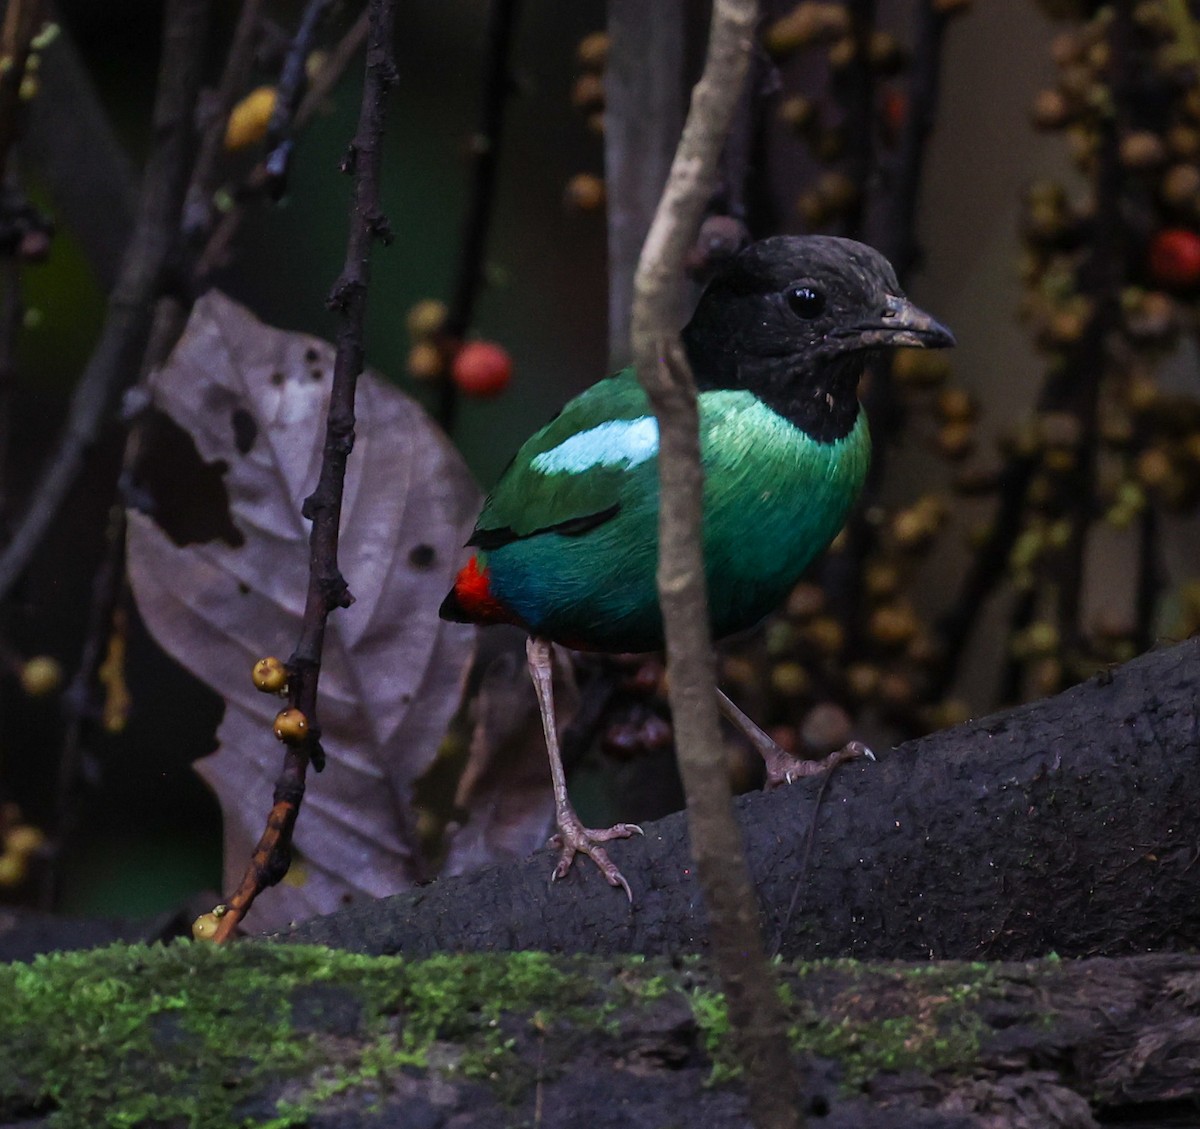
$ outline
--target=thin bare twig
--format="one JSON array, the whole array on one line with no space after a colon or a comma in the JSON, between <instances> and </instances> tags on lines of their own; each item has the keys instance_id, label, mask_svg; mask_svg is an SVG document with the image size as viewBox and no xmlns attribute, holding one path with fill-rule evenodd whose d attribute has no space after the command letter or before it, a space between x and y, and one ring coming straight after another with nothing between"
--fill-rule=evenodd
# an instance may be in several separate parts
<instances>
[{"instance_id":1,"label":"thin bare twig","mask_svg":"<svg viewBox=\"0 0 1200 1129\"><path fill-rule=\"evenodd\" d=\"M370 23L364 89L358 126L343 166L355 179L345 266L330 295L329 305L341 314L321 468L317 485L304 504L303 515L311 520L309 584L300 638L289 662L289 704L303 713L310 724L306 743L287 747L266 827L238 889L231 898L214 939L228 941L259 892L282 879L289 865L292 833L305 790L308 762L312 760L320 767L319 722L317 714L317 695L327 618L335 608L348 606L353 599L338 565L338 540L345 472L354 439L356 386L364 364L364 337L370 250L374 241L390 242L391 233L380 209L384 101L397 76L392 54L395 0L370 0Z\"/></svg>"},{"instance_id":2,"label":"thin bare twig","mask_svg":"<svg viewBox=\"0 0 1200 1129\"><path fill-rule=\"evenodd\" d=\"M245 91L252 72L263 0L243 0L241 9L221 78L213 98L185 201L182 224L185 237L190 241L197 241L209 232L213 221L213 196L216 186L216 173L222 150L228 118L238 99Z\"/></svg>"},{"instance_id":3,"label":"thin bare twig","mask_svg":"<svg viewBox=\"0 0 1200 1129\"><path fill-rule=\"evenodd\" d=\"M264 164L267 191L273 199L280 199L286 190L292 152L294 147L295 117L305 86L307 61L318 30L332 0L309 0L282 66L275 105L268 127L268 154Z\"/></svg>"},{"instance_id":4,"label":"thin bare twig","mask_svg":"<svg viewBox=\"0 0 1200 1129\"><path fill-rule=\"evenodd\" d=\"M23 102L22 93L32 41L41 21L42 0L10 0L0 32L0 55L5 61L5 68L0 75L0 185L6 181L8 158L19 130Z\"/></svg>"},{"instance_id":5,"label":"thin bare twig","mask_svg":"<svg viewBox=\"0 0 1200 1129\"><path fill-rule=\"evenodd\" d=\"M481 95L479 124L471 139L472 163L469 194L458 254L457 268L447 312L445 330L450 339L461 340L471 324L477 299L484 282L484 263L494 203L506 105L513 88L510 59L511 49L520 0L492 0L489 8L485 54L485 72ZM436 417L447 434L453 430L457 407L457 388L453 381L442 380L440 386Z\"/></svg>"},{"instance_id":6,"label":"thin bare twig","mask_svg":"<svg viewBox=\"0 0 1200 1129\"><path fill-rule=\"evenodd\" d=\"M97 438L118 391L138 378L153 313L153 303L170 257L176 247L180 214L190 166L195 108L199 92L210 5L208 0L170 0L164 16L164 44L154 118L154 135L158 141L147 164L135 229L109 302L101 336L73 393L64 431L31 496L27 508L10 542L0 554L0 601L6 597L29 564L77 478L88 451Z\"/></svg>"},{"instance_id":7,"label":"thin bare twig","mask_svg":"<svg viewBox=\"0 0 1200 1129\"><path fill-rule=\"evenodd\" d=\"M68 30L60 27L59 34L41 55L38 95L28 104L28 124L19 141L20 154L34 167L52 202L55 215L77 239L105 294L111 291L118 279L134 226L138 197L138 184L134 167L119 141ZM79 169L87 169L87 176L80 176Z\"/></svg>"},{"instance_id":8,"label":"thin bare twig","mask_svg":"<svg viewBox=\"0 0 1200 1129\"><path fill-rule=\"evenodd\" d=\"M757 0L715 0L706 62L635 277L632 340L638 375L658 418L660 482L658 586L666 633L672 714L688 809L691 844L708 911L713 948L746 1078L752 1115L758 1127L792 1127L800 1124L798 1083L787 1045L785 1019L763 951L757 903L733 811L724 749L718 728L715 676L701 538L702 476L699 459L698 412L695 385L676 329L683 263L717 179L717 168L749 66L758 16Z\"/></svg>"},{"instance_id":9,"label":"thin bare twig","mask_svg":"<svg viewBox=\"0 0 1200 1129\"><path fill-rule=\"evenodd\" d=\"M324 65L310 84L292 122L292 135L307 125L360 50L367 37L370 13L363 12L328 56ZM247 203L264 192L269 181L265 163L259 163L235 194L235 204L222 217L210 235L194 269L195 282L198 286L209 274L223 264L244 218Z\"/></svg>"}]
</instances>

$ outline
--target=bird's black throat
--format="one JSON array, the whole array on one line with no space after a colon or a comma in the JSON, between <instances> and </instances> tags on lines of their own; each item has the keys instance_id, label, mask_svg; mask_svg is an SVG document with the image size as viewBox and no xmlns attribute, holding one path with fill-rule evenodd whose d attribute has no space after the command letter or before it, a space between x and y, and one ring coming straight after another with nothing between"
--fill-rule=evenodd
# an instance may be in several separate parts
<instances>
[{"instance_id":1,"label":"bird's black throat","mask_svg":"<svg viewBox=\"0 0 1200 1129\"><path fill-rule=\"evenodd\" d=\"M845 438L854 427L861 409L857 394L858 384L872 353L866 350L847 352L830 357L814 358L798 364L795 357L735 357L728 354L715 354L684 334L684 338L698 391L729 389L747 391L818 443L831 444Z\"/></svg>"}]
</instances>

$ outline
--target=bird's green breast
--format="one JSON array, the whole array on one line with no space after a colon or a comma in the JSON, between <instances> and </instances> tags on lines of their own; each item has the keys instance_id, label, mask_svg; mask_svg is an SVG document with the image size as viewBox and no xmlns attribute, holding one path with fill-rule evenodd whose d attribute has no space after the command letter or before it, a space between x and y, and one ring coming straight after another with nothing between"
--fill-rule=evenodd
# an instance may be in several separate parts
<instances>
[{"instance_id":1,"label":"bird's green breast","mask_svg":"<svg viewBox=\"0 0 1200 1129\"><path fill-rule=\"evenodd\" d=\"M479 529L511 529L516 539L479 555L489 572L491 592L533 631L578 647L622 651L655 650L663 644L655 584L658 503L657 426L644 397L630 374L621 374L590 389L523 447L485 507ZM718 637L750 627L780 603L808 564L838 532L863 484L871 446L863 413L847 436L830 444L816 441L746 391L719 390L701 393L699 405L704 486L704 545L713 633Z\"/></svg>"}]
</instances>

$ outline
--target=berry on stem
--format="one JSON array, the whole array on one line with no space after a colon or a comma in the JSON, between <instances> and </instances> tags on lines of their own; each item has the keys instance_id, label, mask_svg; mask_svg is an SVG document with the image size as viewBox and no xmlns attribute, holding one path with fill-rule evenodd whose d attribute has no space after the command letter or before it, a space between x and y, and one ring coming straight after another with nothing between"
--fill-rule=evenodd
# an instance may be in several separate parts
<instances>
[{"instance_id":1,"label":"berry on stem","mask_svg":"<svg viewBox=\"0 0 1200 1129\"><path fill-rule=\"evenodd\" d=\"M1173 289L1191 288L1200 283L1200 235L1188 228L1165 228L1156 233L1151 242L1148 255L1148 270L1156 284Z\"/></svg>"},{"instance_id":2,"label":"berry on stem","mask_svg":"<svg viewBox=\"0 0 1200 1129\"><path fill-rule=\"evenodd\" d=\"M512 361L506 350L492 342L480 340L465 343L455 356L452 366L452 377L456 385L465 395L484 398L496 396L503 392L510 382L513 368Z\"/></svg>"},{"instance_id":3,"label":"berry on stem","mask_svg":"<svg viewBox=\"0 0 1200 1129\"><path fill-rule=\"evenodd\" d=\"M274 656L268 656L256 661L252 671L252 678L256 688L265 693L279 693L286 689L287 683L287 671L283 662Z\"/></svg>"},{"instance_id":4,"label":"berry on stem","mask_svg":"<svg viewBox=\"0 0 1200 1129\"><path fill-rule=\"evenodd\" d=\"M302 711L293 707L280 711L276 716L273 727L275 735L280 741L288 745L295 746L301 744L306 739L308 732L308 720Z\"/></svg>"}]
</instances>

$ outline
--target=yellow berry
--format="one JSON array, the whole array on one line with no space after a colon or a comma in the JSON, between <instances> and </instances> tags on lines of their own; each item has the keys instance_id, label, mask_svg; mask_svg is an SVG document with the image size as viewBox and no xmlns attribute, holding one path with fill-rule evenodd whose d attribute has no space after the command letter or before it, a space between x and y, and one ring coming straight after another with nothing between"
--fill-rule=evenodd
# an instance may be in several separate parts
<instances>
[{"instance_id":1,"label":"yellow berry","mask_svg":"<svg viewBox=\"0 0 1200 1129\"><path fill-rule=\"evenodd\" d=\"M20 675L21 684L26 694L32 697L46 696L58 689L61 684L63 675L61 666L57 660L49 656L41 655L29 659L22 668Z\"/></svg>"},{"instance_id":2,"label":"yellow berry","mask_svg":"<svg viewBox=\"0 0 1200 1129\"><path fill-rule=\"evenodd\" d=\"M32 825L23 824L13 827L4 837L4 845L5 851L24 856L32 855L40 850L46 844L46 836L41 829Z\"/></svg>"},{"instance_id":3,"label":"yellow berry","mask_svg":"<svg viewBox=\"0 0 1200 1129\"><path fill-rule=\"evenodd\" d=\"M445 374L445 359L441 350L430 341L421 341L414 345L408 354L406 365L409 375L415 379L425 381L436 380Z\"/></svg>"},{"instance_id":4,"label":"yellow berry","mask_svg":"<svg viewBox=\"0 0 1200 1129\"><path fill-rule=\"evenodd\" d=\"M224 144L227 151L236 151L250 146L262 140L266 135L269 123L275 108L277 97L275 88L271 86L261 86L245 96L232 110L226 128Z\"/></svg>"},{"instance_id":5,"label":"yellow berry","mask_svg":"<svg viewBox=\"0 0 1200 1129\"><path fill-rule=\"evenodd\" d=\"M286 689L287 683L287 671L282 661L275 657L269 656L258 660L254 666L252 672L252 677L255 687L259 690L266 693L279 693Z\"/></svg>"},{"instance_id":6,"label":"yellow berry","mask_svg":"<svg viewBox=\"0 0 1200 1129\"><path fill-rule=\"evenodd\" d=\"M28 872L28 856L10 850L6 850L0 854L0 888L19 886L25 879Z\"/></svg>"},{"instance_id":7,"label":"yellow berry","mask_svg":"<svg viewBox=\"0 0 1200 1129\"><path fill-rule=\"evenodd\" d=\"M777 664L771 672L771 684L775 692L786 698L798 698L806 694L810 686L810 680L806 670L800 663L788 661Z\"/></svg>"},{"instance_id":8,"label":"yellow berry","mask_svg":"<svg viewBox=\"0 0 1200 1129\"><path fill-rule=\"evenodd\" d=\"M198 941L210 941L214 939L220 924L221 919L227 911L226 907L222 905L216 907L211 911L196 918L192 925L192 934L194 939Z\"/></svg>"},{"instance_id":9,"label":"yellow berry","mask_svg":"<svg viewBox=\"0 0 1200 1129\"><path fill-rule=\"evenodd\" d=\"M273 727L275 735L281 742L293 746L301 744L306 738L308 733L308 722L303 712L293 707L280 711L276 716Z\"/></svg>"},{"instance_id":10,"label":"yellow berry","mask_svg":"<svg viewBox=\"0 0 1200 1129\"><path fill-rule=\"evenodd\" d=\"M440 300L427 298L419 301L410 308L406 315L406 328L411 338L416 342L437 334L443 329L448 313L447 305Z\"/></svg>"}]
</instances>

